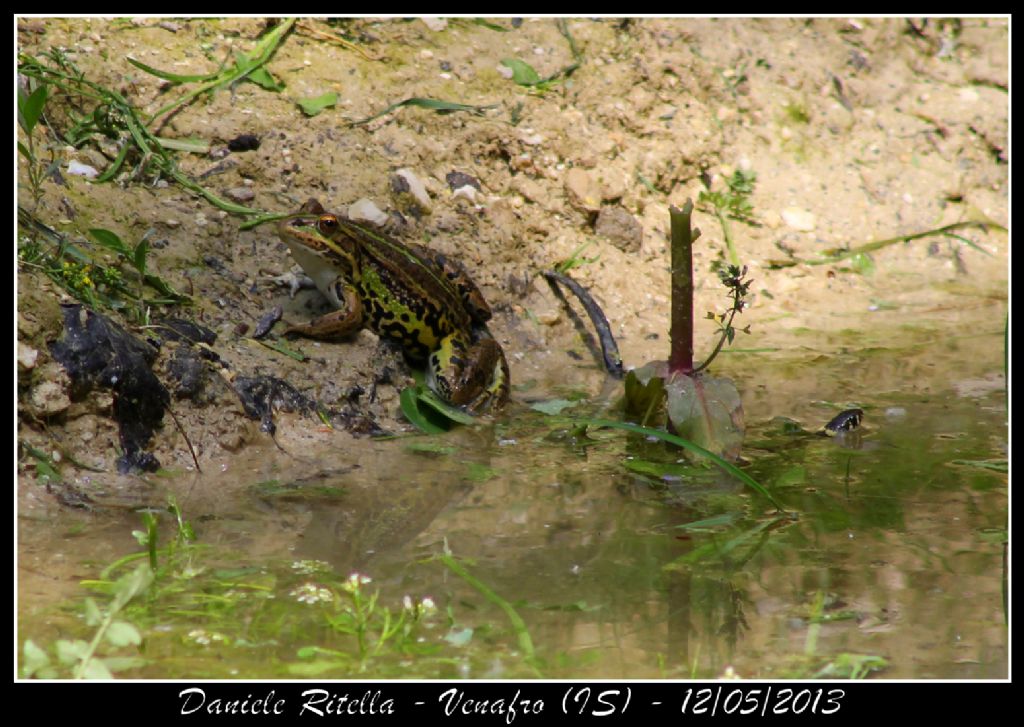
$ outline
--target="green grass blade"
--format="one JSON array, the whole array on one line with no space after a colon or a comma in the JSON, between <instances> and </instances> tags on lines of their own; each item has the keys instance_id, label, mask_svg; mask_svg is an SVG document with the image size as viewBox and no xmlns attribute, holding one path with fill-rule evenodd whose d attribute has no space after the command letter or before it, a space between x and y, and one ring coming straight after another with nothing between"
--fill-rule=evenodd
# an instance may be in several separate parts
<instances>
[{"instance_id":1,"label":"green grass blade","mask_svg":"<svg viewBox=\"0 0 1024 727\"><path fill-rule=\"evenodd\" d=\"M991 257L992 254L976 243L969 239L961 235L954 233L948 232L944 235L958 240L975 250Z\"/></svg>"},{"instance_id":2,"label":"green grass blade","mask_svg":"<svg viewBox=\"0 0 1024 727\"><path fill-rule=\"evenodd\" d=\"M130 57L125 57L128 62L150 75L175 83L205 82L216 78L220 72L219 70L209 74L186 75L182 74L176 74L159 70Z\"/></svg>"},{"instance_id":3,"label":"green grass blade","mask_svg":"<svg viewBox=\"0 0 1024 727\"><path fill-rule=\"evenodd\" d=\"M442 113L448 113L456 111L467 111L479 114L488 109L496 108L498 104L476 106L430 98L412 97L391 105L379 113L361 120L350 123L350 126L360 126L387 114L399 108L406 106L413 106L432 110Z\"/></svg>"},{"instance_id":4,"label":"green grass blade","mask_svg":"<svg viewBox=\"0 0 1024 727\"><path fill-rule=\"evenodd\" d=\"M535 650L527 626L512 605L485 584L470 574L463 565L448 553L442 553L436 557L450 570L483 595L485 599L503 610L509 619L516 634L519 647L527 659L535 659Z\"/></svg>"}]
</instances>

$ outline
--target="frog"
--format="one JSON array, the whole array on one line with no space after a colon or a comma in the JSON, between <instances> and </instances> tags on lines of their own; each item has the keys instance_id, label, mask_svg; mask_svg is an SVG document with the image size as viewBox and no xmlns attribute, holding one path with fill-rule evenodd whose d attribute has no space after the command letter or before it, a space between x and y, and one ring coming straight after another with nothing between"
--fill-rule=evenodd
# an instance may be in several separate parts
<instances>
[{"instance_id":1,"label":"frog","mask_svg":"<svg viewBox=\"0 0 1024 727\"><path fill-rule=\"evenodd\" d=\"M278 221L278 235L287 245L292 256L335 310L305 324L291 325L285 333L328 341L347 338L366 327L382 338L397 341L410 361L426 368L426 385L445 402L474 414L501 410L509 399L510 373L504 350L486 327L493 313L479 289L460 262L447 255L418 244L398 241L376 226L363 225L325 210L318 200L309 199L298 212Z\"/></svg>"}]
</instances>

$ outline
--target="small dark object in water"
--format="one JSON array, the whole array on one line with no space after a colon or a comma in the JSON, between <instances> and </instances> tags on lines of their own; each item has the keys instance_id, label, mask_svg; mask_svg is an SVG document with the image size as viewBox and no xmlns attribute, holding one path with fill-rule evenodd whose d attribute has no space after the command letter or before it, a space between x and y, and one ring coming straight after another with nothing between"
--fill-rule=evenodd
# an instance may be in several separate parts
<instances>
[{"instance_id":1,"label":"small dark object in water","mask_svg":"<svg viewBox=\"0 0 1024 727\"><path fill-rule=\"evenodd\" d=\"M260 319L253 334L253 338L260 339L268 334L276 322L282 319L283 311L282 306L278 305L263 315Z\"/></svg>"},{"instance_id":2,"label":"small dark object in water","mask_svg":"<svg viewBox=\"0 0 1024 727\"><path fill-rule=\"evenodd\" d=\"M68 507L80 509L92 510L95 500L86 492L80 488L70 483L59 483L55 485L48 482L46 486L47 492L53 494L61 505Z\"/></svg>"},{"instance_id":3,"label":"small dark object in water","mask_svg":"<svg viewBox=\"0 0 1024 727\"><path fill-rule=\"evenodd\" d=\"M826 424L824 428L824 433L829 436L858 428L863 418L863 411L858 408L852 408L841 412Z\"/></svg>"},{"instance_id":4,"label":"small dark object in water","mask_svg":"<svg viewBox=\"0 0 1024 727\"><path fill-rule=\"evenodd\" d=\"M260 144L260 140L257 136L250 134L242 134L228 142L228 147L232 152L253 151L259 149Z\"/></svg>"}]
</instances>

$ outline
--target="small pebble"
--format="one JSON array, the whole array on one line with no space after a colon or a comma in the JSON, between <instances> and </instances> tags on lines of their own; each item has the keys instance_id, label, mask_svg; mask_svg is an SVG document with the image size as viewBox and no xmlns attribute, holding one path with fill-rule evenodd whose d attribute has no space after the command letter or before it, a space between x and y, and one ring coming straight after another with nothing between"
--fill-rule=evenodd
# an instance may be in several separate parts
<instances>
[{"instance_id":1,"label":"small pebble","mask_svg":"<svg viewBox=\"0 0 1024 727\"><path fill-rule=\"evenodd\" d=\"M82 176L91 179L96 177L100 173L94 167L81 163L75 160L71 160L68 165L68 174L74 176Z\"/></svg>"},{"instance_id":2,"label":"small pebble","mask_svg":"<svg viewBox=\"0 0 1024 727\"><path fill-rule=\"evenodd\" d=\"M242 203L251 201L255 198L255 193L251 188L242 186L229 189L225 191L225 196L234 201Z\"/></svg>"},{"instance_id":3,"label":"small pebble","mask_svg":"<svg viewBox=\"0 0 1024 727\"><path fill-rule=\"evenodd\" d=\"M380 209L373 201L366 198L360 198L349 206L348 211L348 217L354 221L365 221L380 226L384 225L388 220L387 214Z\"/></svg>"},{"instance_id":4,"label":"small pebble","mask_svg":"<svg viewBox=\"0 0 1024 727\"><path fill-rule=\"evenodd\" d=\"M447 28L448 22L446 19L440 18L422 18L422 22L431 30L437 32L443 31Z\"/></svg>"},{"instance_id":5,"label":"small pebble","mask_svg":"<svg viewBox=\"0 0 1024 727\"><path fill-rule=\"evenodd\" d=\"M261 317L253 334L253 338L260 339L266 336L277 322L280 321L283 315L283 307L279 305L273 308Z\"/></svg>"},{"instance_id":6,"label":"small pebble","mask_svg":"<svg viewBox=\"0 0 1024 727\"><path fill-rule=\"evenodd\" d=\"M816 225L816 219L814 214L806 210L795 207L790 207L781 211L781 217L788 227L793 229L806 232L814 230Z\"/></svg>"},{"instance_id":7,"label":"small pebble","mask_svg":"<svg viewBox=\"0 0 1024 727\"><path fill-rule=\"evenodd\" d=\"M396 171L391 179L391 188L401 208L406 208L410 206L417 207L422 214L429 214L431 207L431 200L424 184L411 170L403 168Z\"/></svg>"},{"instance_id":8,"label":"small pebble","mask_svg":"<svg viewBox=\"0 0 1024 727\"><path fill-rule=\"evenodd\" d=\"M31 369L35 366L39 351L18 341L18 360L19 368L26 371Z\"/></svg>"}]
</instances>

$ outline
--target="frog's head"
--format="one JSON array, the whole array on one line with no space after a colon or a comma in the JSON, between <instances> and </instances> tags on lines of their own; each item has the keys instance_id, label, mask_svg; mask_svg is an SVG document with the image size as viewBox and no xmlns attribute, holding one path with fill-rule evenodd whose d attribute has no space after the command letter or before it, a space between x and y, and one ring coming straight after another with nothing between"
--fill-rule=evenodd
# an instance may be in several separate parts
<instances>
[{"instance_id":1,"label":"frog's head","mask_svg":"<svg viewBox=\"0 0 1024 727\"><path fill-rule=\"evenodd\" d=\"M340 275L351 276L354 267L355 243L351 235L347 233L347 222L334 214L326 212L321 204L315 199L309 199L298 212L283 219L278 224L278 234L288 246L293 257L319 287L335 279Z\"/></svg>"}]
</instances>

